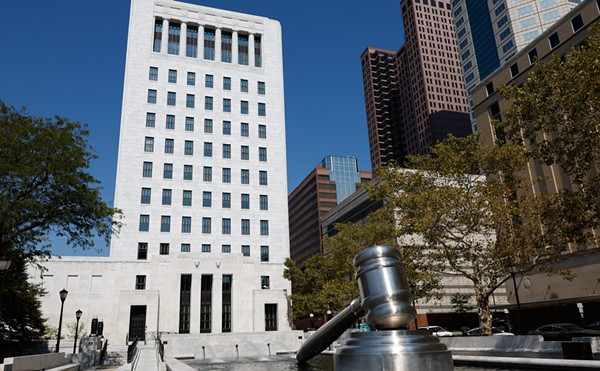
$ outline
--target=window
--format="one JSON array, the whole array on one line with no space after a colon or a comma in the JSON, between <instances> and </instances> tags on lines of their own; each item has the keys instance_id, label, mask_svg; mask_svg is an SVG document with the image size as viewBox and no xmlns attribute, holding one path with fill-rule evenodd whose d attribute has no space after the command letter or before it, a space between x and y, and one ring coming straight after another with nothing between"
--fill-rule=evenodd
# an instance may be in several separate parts
<instances>
[{"instance_id":1,"label":"window","mask_svg":"<svg viewBox=\"0 0 600 371\"><path fill-rule=\"evenodd\" d=\"M146 276L144 275L136 275L136 280L135 289L138 290L145 290L146 284Z\"/></svg>"},{"instance_id":2,"label":"window","mask_svg":"<svg viewBox=\"0 0 600 371\"><path fill-rule=\"evenodd\" d=\"M263 236L268 236L269 234L269 221L267 220L261 220L260 223L260 235Z\"/></svg>"},{"instance_id":3,"label":"window","mask_svg":"<svg viewBox=\"0 0 600 371\"><path fill-rule=\"evenodd\" d=\"M243 65L248 65L249 63L249 37L248 35L244 35L238 34L238 64Z\"/></svg>"},{"instance_id":4,"label":"window","mask_svg":"<svg viewBox=\"0 0 600 371\"><path fill-rule=\"evenodd\" d=\"M169 22L168 48L168 54L179 55L180 29L180 24Z\"/></svg>"},{"instance_id":5,"label":"window","mask_svg":"<svg viewBox=\"0 0 600 371\"><path fill-rule=\"evenodd\" d=\"M188 25L186 33L186 56L188 57L197 58L198 42L198 27Z\"/></svg>"},{"instance_id":6,"label":"window","mask_svg":"<svg viewBox=\"0 0 600 371\"><path fill-rule=\"evenodd\" d=\"M581 14L579 14L572 19L571 20L571 24L574 32L576 32L581 29L584 25L584 23Z\"/></svg>"},{"instance_id":7,"label":"window","mask_svg":"<svg viewBox=\"0 0 600 371\"><path fill-rule=\"evenodd\" d=\"M537 61L538 57L536 48L535 48L528 52L528 56L530 64L534 64Z\"/></svg>"},{"instance_id":8,"label":"window","mask_svg":"<svg viewBox=\"0 0 600 371\"><path fill-rule=\"evenodd\" d=\"M160 243L159 247L159 251L160 255L169 255L169 247L170 247L169 243Z\"/></svg>"},{"instance_id":9,"label":"window","mask_svg":"<svg viewBox=\"0 0 600 371\"><path fill-rule=\"evenodd\" d=\"M528 28L537 24L536 16L531 18L528 18L521 21L520 24L522 29L524 29Z\"/></svg>"},{"instance_id":10,"label":"window","mask_svg":"<svg viewBox=\"0 0 600 371\"><path fill-rule=\"evenodd\" d=\"M231 234L231 219L227 218L223 218L222 221L222 234L227 235Z\"/></svg>"},{"instance_id":11,"label":"window","mask_svg":"<svg viewBox=\"0 0 600 371\"><path fill-rule=\"evenodd\" d=\"M144 162L143 165L143 177L152 177L152 171L153 163L151 162Z\"/></svg>"},{"instance_id":12,"label":"window","mask_svg":"<svg viewBox=\"0 0 600 371\"><path fill-rule=\"evenodd\" d=\"M212 157L212 143L210 142L204 142L204 157Z\"/></svg>"},{"instance_id":13,"label":"window","mask_svg":"<svg viewBox=\"0 0 600 371\"><path fill-rule=\"evenodd\" d=\"M261 81L257 82L258 87L257 85L258 94L263 95L267 94L266 93L266 91L265 82L259 82Z\"/></svg>"},{"instance_id":14,"label":"window","mask_svg":"<svg viewBox=\"0 0 600 371\"><path fill-rule=\"evenodd\" d=\"M193 155L193 141L185 141L184 146L184 154L187 155Z\"/></svg>"},{"instance_id":15,"label":"window","mask_svg":"<svg viewBox=\"0 0 600 371\"><path fill-rule=\"evenodd\" d=\"M231 158L231 145L229 144L223 144L222 149L223 147L222 156L224 158Z\"/></svg>"},{"instance_id":16,"label":"window","mask_svg":"<svg viewBox=\"0 0 600 371\"><path fill-rule=\"evenodd\" d=\"M258 115L261 116L266 116L266 104L264 103L258 103Z\"/></svg>"},{"instance_id":17,"label":"window","mask_svg":"<svg viewBox=\"0 0 600 371\"><path fill-rule=\"evenodd\" d=\"M255 36L254 41L254 45L255 63L255 67L261 67L262 65L261 52L261 37L259 36Z\"/></svg>"},{"instance_id":18,"label":"window","mask_svg":"<svg viewBox=\"0 0 600 371\"><path fill-rule=\"evenodd\" d=\"M259 161L266 162L267 160L267 148L263 147L259 147Z\"/></svg>"},{"instance_id":19,"label":"window","mask_svg":"<svg viewBox=\"0 0 600 371\"><path fill-rule=\"evenodd\" d=\"M263 124L259 125L258 126L258 137L262 139L266 139L267 138L267 134L266 125L261 125Z\"/></svg>"},{"instance_id":20,"label":"window","mask_svg":"<svg viewBox=\"0 0 600 371\"><path fill-rule=\"evenodd\" d=\"M183 178L185 180L192 180L193 178L193 165L184 165Z\"/></svg>"},{"instance_id":21,"label":"window","mask_svg":"<svg viewBox=\"0 0 600 371\"><path fill-rule=\"evenodd\" d=\"M176 104L176 93L174 92L168 92L167 95L167 105L171 106L175 106Z\"/></svg>"},{"instance_id":22,"label":"window","mask_svg":"<svg viewBox=\"0 0 600 371\"><path fill-rule=\"evenodd\" d=\"M277 318L277 305L276 303L274 304L265 304L265 331L277 331L278 328L277 323L278 319Z\"/></svg>"},{"instance_id":23,"label":"window","mask_svg":"<svg viewBox=\"0 0 600 371\"><path fill-rule=\"evenodd\" d=\"M182 201L182 205L185 206L192 206L192 191L190 190L183 190Z\"/></svg>"},{"instance_id":24,"label":"window","mask_svg":"<svg viewBox=\"0 0 600 371\"><path fill-rule=\"evenodd\" d=\"M170 154L172 154L174 150L174 140L172 139L167 139L169 138L165 139L165 145L164 152Z\"/></svg>"},{"instance_id":25,"label":"window","mask_svg":"<svg viewBox=\"0 0 600 371\"><path fill-rule=\"evenodd\" d=\"M166 117L165 126L167 129L174 130L175 128L175 116L171 115L167 115Z\"/></svg>"},{"instance_id":26,"label":"window","mask_svg":"<svg viewBox=\"0 0 600 371\"><path fill-rule=\"evenodd\" d=\"M228 32L222 31L221 36L221 61L227 63L231 63L232 59L232 33Z\"/></svg>"},{"instance_id":27,"label":"window","mask_svg":"<svg viewBox=\"0 0 600 371\"><path fill-rule=\"evenodd\" d=\"M249 124L247 123L241 123L240 126L240 135L243 137L248 137L249 135Z\"/></svg>"},{"instance_id":28,"label":"window","mask_svg":"<svg viewBox=\"0 0 600 371\"><path fill-rule=\"evenodd\" d=\"M196 76L194 72L187 72L187 85L191 86L195 86L195 84Z\"/></svg>"},{"instance_id":29,"label":"window","mask_svg":"<svg viewBox=\"0 0 600 371\"><path fill-rule=\"evenodd\" d=\"M181 246L181 252L190 252L191 250L191 245L188 243L182 243Z\"/></svg>"},{"instance_id":30,"label":"window","mask_svg":"<svg viewBox=\"0 0 600 371\"><path fill-rule=\"evenodd\" d=\"M248 101L241 101L241 106L240 104L241 109L241 113L244 114L249 114Z\"/></svg>"},{"instance_id":31,"label":"window","mask_svg":"<svg viewBox=\"0 0 600 371\"><path fill-rule=\"evenodd\" d=\"M552 21L558 18L560 18L560 11L558 10L552 10L554 11L550 11L543 14L543 21L546 22Z\"/></svg>"},{"instance_id":32,"label":"window","mask_svg":"<svg viewBox=\"0 0 600 371\"><path fill-rule=\"evenodd\" d=\"M223 90L231 90L231 78L229 77L223 77Z\"/></svg>"},{"instance_id":33,"label":"window","mask_svg":"<svg viewBox=\"0 0 600 371\"><path fill-rule=\"evenodd\" d=\"M144 242L140 242L139 244L138 242L138 248L137 259L140 260L146 260L147 258L147 256L148 244Z\"/></svg>"},{"instance_id":34,"label":"window","mask_svg":"<svg viewBox=\"0 0 600 371\"><path fill-rule=\"evenodd\" d=\"M213 110L213 97L207 96L205 98L205 110Z\"/></svg>"},{"instance_id":35,"label":"window","mask_svg":"<svg viewBox=\"0 0 600 371\"><path fill-rule=\"evenodd\" d=\"M249 170L247 169L242 169L241 172L241 184L249 184Z\"/></svg>"},{"instance_id":36,"label":"window","mask_svg":"<svg viewBox=\"0 0 600 371\"><path fill-rule=\"evenodd\" d=\"M249 209L250 207L250 198L249 194L241 194L241 208L244 209Z\"/></svg>"},{"instance_id":37,"label":"window","mask_svg":"<svg viewBox=\"0 0 600 371\"><path fill-rule=\"evenodd\" d=\"M210 234L211 232L211 218L207 217L203 217L202 220L202 233L205 234Z\"/></svg>"},{"instance_id":38,"label":"window","mask_svg":"<svg viewBox=\"0 0 600 371\"><path fill-rule=\"evenodd\" d=\"M250 220L248 219L242 219L241 224L241 234L244 235L250 235Z\"/></svg>"},{"instance_id":39,"label":"window","mask_svg":"<svg viewBox=\"0 0 600 371\"><path fill-rule=\"evenodd\" d=\"M212 205L212 193L209 191L204 191L203 194L203 207L211 207Z\"/></svg>"},{"instance_id":40,"label":"window","mask_svg":"<svg viewBox=\"0 0 600 371\"><path fill-rule=\"evenodd\" d=\"M214 79L213 75L208 74L206 75L205 76L205 87L208 88L213 88L214 84Z\"/></svg>"},{"instance_id":41,"label":"window","mask_svg":"<svg viewBox=\"0 0 600 371\"><path fill-rule=\"evenodd\" d=\"M553 49L557 47L559 45L560 41L557 31L551 35L550 36L548 39L551 49Z\"/></svg>"},{"instance_id":42,"label":"window","mask_svg":"<svg viewBox=\"0 0 600 371\"><path fill-rule=\"evenodd\" d=\"M223 168L222 171L222 182L225 183L231 183L231 169L229 168Z\"/></svg>"},{"instance_id":43,"label":"window","mask_svg":"<svg viewBox=\"0 0 600 371\"><path fill-rule=\"evenodd\" d=\"M150 217L151 216L142 214L139 219L139 231L145 231L145 232L149 231L149 221Z\"/></svg>"},{"instance_id":44,"label":"window","mask_svg":"<svg viewBox=\"0 0 600 371\"><path fill-rule=\"evenodd\" d=\"M203 181L208 182L212 182L212 168L213 167L205 166L203 168Z\"/></svg>"},{"instance_id":45,"label":"window","mask_svg":"<svg viewBox=\"0 0 600 371\"><path fill-rule=\"evenodd\" d=\"M231 194L229 193L222 193L222 208L230 208L231 206Z\"/></svg>"},{"instance_id":46,"label":"window","mask_svg":"<svg viewBox=\"0 0 600 371\"><path fill-rule=\"evenodd\" d=\"M168 82L171 83L176 83L177 81L177 70L175 70L169 69L168 76Z\"/></svg>"},{"instance_id":47,"label":"window","mask_svg":"<svg viewBox=\"0 0 600 371\"><path fill-rule=\"evenodd\" d=\"M172 179L173 167L173 165L169 163L165 163L164 165L163 172L163 178L166 179Z\"/></svg>"},{"instance_id":48,"label":"window","mask_svg":"<svg viewBox=\"0 0 600 371\"><path fill-rule=\"evenodd\" d=\"M154 146L154 138L152 137L145 137L145 141L144 150L146 152L153 152Z\"/></svg>"},{"instance_id":49,"label":"window","mask_svg":"<svg viewBox=\"0 0 600 371\"><path fill-rule=\"evenodd\" d=\"M204 59L207 60L214 60L215 58L215 30L206 28L204 30Z\"/></svg>"},{"instance_id":50,"label":"window","mask_svg":"<svg viewBox=\"0 0 600 371\"><path fill-rule=\"evenodd\" d=\"M248 245L242 245L241 248L241 252L244 257L249 257L250 255L250 246Z\"/></svg>"},{"instance_id":51,"label":"window","mask_svg":"<svg viewBox=\"0 0 600 371\"><path fill-rule=\"evenodd\" d=\"M222 253L231 253L231 245L222 245Z\"/></svg>"},{"instance_id":52,"label":"window","mask_svg":"<svg viewBox=\"0 0 600 371\"><path fill-rule=\"evenodd\" d=\"M223 129L222 131L223 135L231 135L231 122L229 121L223 121Z\"/></svg>"},{"instance_id":53,"label":"window","mask_svg":"<svg viewBox=\"0 0 600 371\"><path fill-rule=\"evenodd\" d=\"M534 10L532 5L528 5L520 8L516 11L519 16L523 16L528 14L533 13Z\"/></svg>"},{"instance_id":54,"label":"window","mask_svg":"<svg viewBox=\"0 0 600 371\"><path fill-rule=\"evenodd\" d=\"M211 245L209 244L202 244L201 249L202 252L205 253L210 253L211 251Z\"/></svg>"},{"instance_id":55,"label":"window","mask_svg":"<svg viewBox=\"0 0 600 371\"><path fill-rule=\"evenodd\" d=\"M267 175L267 171L259 171L259 184L262 185L266 185L268 184Z\"/></svg>"},{"instance_id":56,"label":"window","mask_svg":"<svg viewBox=\"0 0 600 371\"><path fill-rule=\"evenodd\" d=\"M261 276L261 288L264 289L269 289L270 287L270 277L268 276Z\"/></svg>"},{"instance_id":57,"label":"window","mask_svg":"<svg viewBox=\"0 0 600 371\"><path fill-rule=\"evenodd\" d=\"M185 122L185 131L193 132L194 130L194 118L192 117L186 117Z\"/></svg>"},{"instance_id":58,"label":"window","mask_svg":"<svg viewBox=\"0 0 600 371\"><path fill-rule=\"evenodd\" d=\"M260 210L268 210L268 195L260 195Z\"/></svg>"},{"instance_id":59,"label":"window","mask_svg":"<svg viewBox=\"0 0 600 371\"><path fill-rule=\"evenodd\" d=\"M244 160L249 160L249 147L247 146L242 145L241 148L241 159Z\"/></svg>"},{"instance_id":60,"label":"window","mask_svg":"<svg viewBox=\"0 0 600 371\"><path fill-rule=\"evenodd\" d=\"M225 98L223 98L223 112L231 112L231 99Z\"/></svg>"},{"instance_id":61,"label":"window","mask_svg":"<svg viewBox=\"0 0 600 371\"><path fill-rule=\"evenodd\" d=\"M191 94L187 94L186 97L186 107L189 108L194 108L195 104L195 95Z\"/></svg>"},{"instance_id":62,"label":"window","mask_svg":"<svg viewBox=\"0 0 600 371\"><path fill-rule=\"evenodd\" d=\"M200 312L200 333L211 333L212 311L212 275L201 275L201 284L200 297L201 301Z\"/></svg>"},{"instance_id":63,"label":"window","mask_svg":"<svg viewBox=\"0 0 600 371\"><path fill-rule=\"evenodd\" d=\"M154 104L156 103L157 95L157 91L149 88L147 98L147 103L150 103Z\"/></svg>"},{"instance_id":64,"label":"window","mask_svg":"<svg viewBox=\"0 0 600 371\"><path fill-rule=\"evenodd\" d=\"M511 29L512 28L508 27L506 29L502 31L499 35L501 41L503 40L510 35L511 35ZM467 41L466 39L465 41Z\"/></svg>"},{"instance_id":65,"label":"window","mask_svg":"<svg viewBox=\"0 0 600 371\"><path fill-rule=\"evenodd\" d=\"M240 84L240 88L241 92L248 92L248 80L244 79L241 79Z\"/></svg>"},{"instance_id":66,"label":"window","mask_svg":"<svg viewBox=\"0 0 600 371\"><path fill-rule=\"evenodd\" d=\"M182 219L182 228L181 232L184 233L191 233L191 217L185 216L183 216Z\"/></svg>"},{"instance_id":67,"label":"window","mask_svg":"<svg viewBox=\"0 0 600 371\"><path fill-rule=\"evenodd\" d=\"M151 202L151 188L142 188L141 191L141 204L150 204Z\"/></svg>"},{"instance_id":68,"label":"window","mask_svg":"<svg viewBox=\"0 0 600 371\"><path fill-rule=\"evenodd\" d=\"M161 232L170 232L171 217L169 216L164 215L162 216L161 217Z\"/></svg>"},{"instance_id":69,"label":"window","mask_svg":"<svg viewBox=\"0 0 600 371\"><path fill-rule=\"evenodd\" d=\"M171 205L172 197L172 190L170 189L163 189L162 192L162 205Z\"/></svg>"},{"instance_id":70,"label":"window","mask_svg":"<svg viewBox=\"0 0 600 371\"><path fill-rule=\"evenodd\" d=\"M511 77L516 77L519 73L519 68L517 63L514 63L514 64L510 66L510 69Z\"/></svg>"},{"instance_id":71,"label":"window","mask_svg":"<svg viewBox=\"0 0 600 371\"><path fill-rule=\"evenodd\" d=\"M213 120L211 119L205 119L204 122L204 133L212 133L213 131Z\"/></svg>"},{"instance_id":72,"label":"window","mask_svg":"<svg viewBox=\"0 0 600 371\"><path fill-rule=\"evenodd\" d=\"M502 51L505 53L509 51L514 45L514 44L513 40L510 40L502 46Z\"/></svg>"},{"instance_id":73,"label":"window","mask_svg":"<svg viewBox=\"0 0 600 371\"><path fill-rule=\"evenodd\" d=\"M155 113L147 113L146 118L146 127L155 127L155 120L156 116Z\"/></svg>"},{"instance_id":74,"label":"window","mask_svg":"<svg viewBox=\"0 0 600 371\"><path fill-rule=\"evenodd\" d=\"M158 79L158 68L156 67L150 67L149 70L149 80L153 81L157 81Z\"/></svg>"},{"instance_id":75,"label":"window","mask_svg":"<svg viewBox=\"0 0 600 371\"><path fill-rule=\"evenodd\" d=\"M154 52L160 52L162 36L162 20L157 20L155 21L154 30L153 51Z\"/></svg>"},{"instance_id":76,"label":"window","mask_svg":"<svg viewBox=\"0 0 600 371\"><path fill-rule=\"evenodd\" d=\"M526 42L528 42L538 37L540 33L538 30L532 30L534 31L527 32L524 34L523 39Z\"/></svg>"}]
</instances>

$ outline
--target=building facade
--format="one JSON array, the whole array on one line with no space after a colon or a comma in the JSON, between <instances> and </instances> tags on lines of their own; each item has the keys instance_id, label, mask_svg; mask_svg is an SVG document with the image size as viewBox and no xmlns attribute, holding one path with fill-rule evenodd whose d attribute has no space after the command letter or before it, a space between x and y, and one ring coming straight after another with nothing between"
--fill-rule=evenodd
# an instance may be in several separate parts
<instances>
[{"instance_id":1,"label":"building facade","mask_svg":"<svg viewBox=\"0 0 600 371\"><path fill-rule=\"evenodd\" d=\"M143 338L149 333L232 333L289 330L287 295L291 285L282 276L284 260L289 256L284 100L281 28L279 22L267 18L199 6L171 0L132 0L127 50L114 207L122 210L122 230L112 238L110 258L66 258L44 264L48 270L41 273L41 280L49 294L42 298L46 315L57 322L55 299L60 288L67 288L70 297L66 306L77 305L84 313L84 321L92 317L103 318L105 333L116 344L126 339Z\"/></svg>"},{"instance_id":2,"label":"building facade","mask_svg":"<svg viewBox=\"0 0 600 371\"><path fill-rule=\"evenodd\" d=\"M403 162L406 155L418 155L428 153L431 146L451 133L457 136L465 136L471 133L469 122L467 100L458 56L450 1L402 0L401 6L405 36L405 45L397 52L370 47L363 52L361 59L372 166L383 165L391 161Z\"/></svg>"},{"instance_id":3,"label":"building facade","mask_svg":"<svg viewBox=\"0 0 600 371\"><path fill-rule=\"evenodd\" d=\"M360 185L369 181L372 177L371 172L358 171L358 162L355 157L347 156L327 156L321 162L291 193L288 198L289 205L290 251L291 257L297 265L301 265L310 256L323 253L323 243L321 231L323 218L328 212L359 189Z\"/></svg>"}]
</instances>

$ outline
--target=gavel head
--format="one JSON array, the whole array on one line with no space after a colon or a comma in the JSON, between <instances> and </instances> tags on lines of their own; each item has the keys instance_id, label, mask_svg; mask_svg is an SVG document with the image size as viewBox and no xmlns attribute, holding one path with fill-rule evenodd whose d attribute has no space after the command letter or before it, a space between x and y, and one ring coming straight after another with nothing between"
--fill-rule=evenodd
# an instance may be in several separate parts
<instances>
[{"instance_id":1,"label":"gavel head","mask_svg":"<svg viewBox=\"0 0 600 371\"><path fill-rule=\"evenodd\" d=\"M387 330L405 328L416 316L416 311L412 305L412 295L405 277L405 271L401 263L401 255L396 249L386 246L374 246L366 249L357 255L354 260L356 275L362 300L362 308L366 314L365 318L368 325L376 329Z\"/></svg>"}]
</instances>

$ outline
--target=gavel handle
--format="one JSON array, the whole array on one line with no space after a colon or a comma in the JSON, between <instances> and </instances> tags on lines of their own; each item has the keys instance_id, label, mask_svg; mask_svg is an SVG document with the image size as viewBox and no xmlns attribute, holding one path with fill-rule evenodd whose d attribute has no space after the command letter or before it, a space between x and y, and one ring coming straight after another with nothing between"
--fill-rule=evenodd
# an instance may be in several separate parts
<instances>
[{"instance_id":1,"label":"gavel handle","mask_svg":"<svg viewBox=\"0 0 600 371\"><path fill-rule=\"evenodd\" d=\"M362 300L358 298L352 301L349 306L339 313L316 331L300 348L296 356L298 362L303 363L309 360L319 354L324 350L349 328L360 316L364 315L362 307Z\"/></svg>"}]
</instances>

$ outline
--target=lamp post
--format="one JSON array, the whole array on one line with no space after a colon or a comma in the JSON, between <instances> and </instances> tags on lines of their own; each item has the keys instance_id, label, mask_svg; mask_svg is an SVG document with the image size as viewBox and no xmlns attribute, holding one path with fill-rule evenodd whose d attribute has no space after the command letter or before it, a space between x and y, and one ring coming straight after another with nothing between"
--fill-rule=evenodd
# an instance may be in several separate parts
<instances>
[{"instance_id":1,"label":"lamp post","mask_svg":"<svg viewBox=\"0 0 600 371\"><path fill-rule=\"evenodd\" d=\"M517 272L517 267L514 265L509 265L507 268L512 277L515 292L515 296L517 305L517 314L519 326L518 332L515 333L520 333L524 330L521 313L521 309L519 297L517 285L515 276Z\"/></svg>"},{"instance_id":2,"label":"lamp post","mask_svg":"<svg viewBox=\"0 0 600 371\"><path fill-rule=\"evenodd\" d=\"M78 326L80 319L82 315L82 311L81 310L77 310L75 314L76 314L76 320L77 318L76 326L76 330L73 349L73 354L77 353L76 352L76 348L78 335Z\"/></svg>"},{"instance_id":3,"label":"lamp post","mask_svg":"<svg viewBox=\"0 0 600 371\"><path fill-rule=\"evenodd\" d=\"M332 312L329 308L326 313L327 321L331 320L332 316Z\"/></svg>"},{"instance_id":4,"label":"lamp post","mask_svg":"<svg viewBox=\"0 0 600 371\"><path fill-rule=\"evenodd\" d=\"M66 289L62 289L59 293L61 302L61 308L59 320L58 334L57 339L56 351L58 354L60 347L61 331L64 302L67 296L68 292Z\"/></svg>"},{"instance_id":5,"label":"lamp post","mask_svg":"<svg viewBox=\"0 0 600 371\"><path fill-rule=\"evenodd\" d=\"M6 273L8 270L10 266L11 262L11 260L4 257L0 257L0 316L1 314L2 308L2 304L4 285L4 281Z\"/></svg>"},{"instance_id":6,"label":"lamp post","mask_svg":"<svg viewBox=\"0 0 600 371\"><path fill-rule=\"evenodd\" d=\"M311 329L315 330L314 319L314 314L312 313L311 312L309 316L310 318L310 323Z\"/></svg>"}]
</instances>

